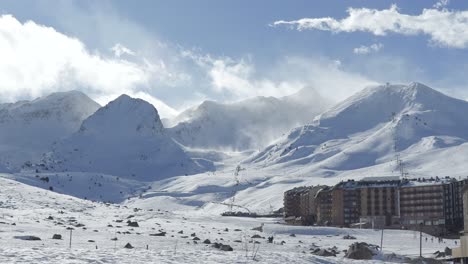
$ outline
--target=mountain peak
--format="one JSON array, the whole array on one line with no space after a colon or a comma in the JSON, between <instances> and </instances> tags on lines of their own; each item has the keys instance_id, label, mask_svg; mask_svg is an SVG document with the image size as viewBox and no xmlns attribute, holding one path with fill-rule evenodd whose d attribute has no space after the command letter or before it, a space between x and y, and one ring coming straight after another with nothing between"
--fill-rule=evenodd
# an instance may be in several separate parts
<instances>
[{"instance_id":1,"label":"mountain peak","mask_svg":"<svg viewBox=\"0 0 468 264\"><path fill-rule=\"evenodd\" d=\"M126 136L130 136L136 133L149 136L163 133L164 129L156 108L151 104L141 99L133 98L127 95L123 94L100 109L93 115L84 121L82 127L80 128L80 132L85 133L97 133L104 134L109 133L115 135Z\"/></svg>"}]
</instances>

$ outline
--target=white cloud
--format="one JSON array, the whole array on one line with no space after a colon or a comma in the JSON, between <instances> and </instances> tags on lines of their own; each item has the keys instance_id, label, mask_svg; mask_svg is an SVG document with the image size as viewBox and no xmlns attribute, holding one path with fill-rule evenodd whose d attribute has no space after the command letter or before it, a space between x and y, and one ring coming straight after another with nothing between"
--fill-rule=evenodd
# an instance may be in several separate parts
<instances>
[{"instance_id":1,"label":"white cloud","mask_svg":"<svg viewBox=\"0 0 468 264\"><path fill-rule=\"evenodd\" d=\"M369 32L378 36L383 36L389 33L394 33L406 35L415 35L424 34L430 36L430 41L436 45L457 48L464 48L468 47L468 11L451 11L444 9L423 9L421 14L417 15L412 15L401 13L396 5L392 5L389 9L385 9L381 10L365 8L348 8L348 17L338 20L330 17L316 18L307 18L291 21L286 21L282 20L274 22L272 26L288 25L298 30L315 29L334 32L354 32L358 31Z\"/></svg>"},{"instance_id":2,"label":"white cloud","mask_svg":"<svg viewBox=\"0 0 468 264\"><path fill-rule=\"evenodd\" d=\"M433 6L434 8L438 9L446 7L449 3L451 1L447 0L440 0L436 2Z\"/></svg>"},{"instance_id":3,"label":"white cloud","mask_svg":"<svg viewBox=\"0 0 468 264\"><path fill-rule=\"evenodd\" d=\"M53 92L66 90L77 89L84 91L93 98L107 98L124 93L149 98L160 109L161 115L170 115L174 113L173 109L149 94L145 95L142 93L143 87L149 87L155 79L161 81L174 81L174 74L168 72L164 64L159 64L125 60L117 57L106 57L98 53L91 53L80 40L65 35L49 27L43 26L30 21L23 24L11 15L2 15L0 21L0 101L14 101L20 99L29 99ZM122 46L117 46L120 53L134 53ZM106 103L104 100L99 103Z\"/></svg>"},{"instance_id":4,"label":"white cloud","mask_svg":"<svg viewBox=\"0 0 468 264\"><path fill-rule=\"evenodd\" d=\"M383 44L381 43L374 43L373 45L367 46L363 45L357 48L355 48L353 49L353 53L358 54L367 54L375 52L377 52L383 48Z\"/></svg>"},{"instance_id":5,"label":"white cloud","mask_svg":"<svg viewBox=\"0 0 468 264\"><path fill-rule=\"evenodd\" d=\"M136 54L136 53L123 45L119 43L116 43L111 49L114 53L115 56L119 58L123 55L125 54L135 56Z\"/></svg>"},{"instance_id":6,"label":"white cloud","mask_svg":"<svg viewBox=\"0 0 468 264\"><path fill-rule=\"evenodd\" d=\"M357 73L349 72L343 69L341 61L324 58L284 57L279 60L275 65L270 66L268 72L262 74L258 73L250 57L235 60L231 58L213 58L210 56L198 56L191 52L185 51L184 56L192 58L198 65L205 68L212 87L217 93L226 93L236 100L254 96L273 96L278 97L291 94L304 87L312 87L318 91L323 95L337 101L342 100L359 90L369 85L377 83Z\"/></svg>"},{"instance_id":7,"label":"white cloud","mask_svg":"<svg viewBox=\"0 0 468 264\"><path fill-rule=\"evenodd\" d=\"M81 90L103 105L123 93L143 99L155 105L162 117L173 117L177 112L157 96L164 92L167 98L175 98L178 110L205 99L224 101L235 101L254 96L282 96L290 94L306 86L313 86L324 94L337 99L342 99L357 89L374 82L360 75L344 70L341 61L323 58L305 58L287 57L279 58L276 63L263 67L256 66L251 55L238 58L218 57L200 52L190 51L175 45L170 45L157 41L156 52L152 55L143 47L124 45L117 37L113 44L104 49L105 53L100 53L96 47L92 53L82 41L59 32L53 28L30 22L22 23L10 15L0 16L0 94L0 102L11 102L23 99L31 99L54 92L75 89ZM108 52L109 47L113 47L113 53ZM152 38L146 37L148 44ZM167 54L162 57L158 54Z\"/></svg>"}]
</instances>

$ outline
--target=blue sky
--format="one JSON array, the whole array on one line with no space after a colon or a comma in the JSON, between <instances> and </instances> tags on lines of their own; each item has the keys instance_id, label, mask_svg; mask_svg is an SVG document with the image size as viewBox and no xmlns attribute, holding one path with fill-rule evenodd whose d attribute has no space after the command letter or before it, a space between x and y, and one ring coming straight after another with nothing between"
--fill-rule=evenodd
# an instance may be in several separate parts
<instances>
[{"instance_id":1,"label":"blue sky","mask_svg":"<svg viewBox=\"0 0 468 264\"><path fill-rule=\"evenodd\" d=\"M304 87L311 87L338 101L343 99L367 85L384 82L401 83L419 81L453 96L468 100L468 94L466 73L468 69L468 23L463 20L468 14L466 1L367 1L363 0L331 1L178 1L29 1L5 0L0 2L0 44L7 46L4 56L10 55L10 59L0 63L0 95L4 102L32 98L54 91L72 89L81 89L103 104L124 92L154 103L164 116L170 116L187 107L204 100L234 101L257 95L274 96L286 95ZM356 18L352 23L339 21L350 16L349 8L356 10ZM367 10L372 14L365 20L359 15ZM27 57L18 60L14 58L26 53ZM299 19L312 19L304 25ZM389 22L393 19L399 24L395 27ZM324 17L333 20L323 24ZM25 21L34 21L33 27Z\"/></svg>"}]
</instances>

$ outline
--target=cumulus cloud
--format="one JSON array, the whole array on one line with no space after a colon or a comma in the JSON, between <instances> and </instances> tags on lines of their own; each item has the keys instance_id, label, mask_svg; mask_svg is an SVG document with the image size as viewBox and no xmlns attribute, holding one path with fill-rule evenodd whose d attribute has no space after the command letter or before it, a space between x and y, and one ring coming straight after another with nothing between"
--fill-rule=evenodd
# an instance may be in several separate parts
<instances>
[{"instance_id":1,"label":"cumulus cloud","mask_svg":"<svg viewBox=\"0 0 468 264\"><path fill-rule=\"evenodd\" d=\"M377 52L383 48L383 44L381 43L374 43L373 45L367 46L363 45L357 48L355 48L353 49L353 53L362 55L363 54L368 54L370 53Z\"/></svg>"},{"instance_id":2,"label":"cumulus cloud","mask_svg":"<svg viewBox=\"0 0 468 264\"><path fill-rule=\"evenodd\" d=\"M39 25L31 21L21 23L14 17L10 15L2 15L0 19L0 95L1 101L14 101L20 99L29 99L53 92L66 90L77 89L84 91L93 98L108 98L125 93L144 97L153 102L158 109L163 109L162 115L170 115L175 112L172 108L148 94L142 94L142 87L148 87L156 75L162 80L169 80L175 76L168 74L163 65L146 62L131 61L119 58L123 53L130 54L134 53L121 45L114 46L117 57L107 57L100 54L90 52L81 41L63 34L50 27ZM101 103L107 103L101 99Z\"/></svg>"},{"instance_id":3,"label":"cumulus cloud","mask_svg":"<svg viewBox=\"0 0 468 264\"><path fill-rule=\"evenodd\" d=\"M30 21L23 23L10 15L0 16L0 95L0 102L12 102L23 99L31 99L54 92L76 89L84 92L101 104L105 104L124 93L147 101L155 105L162 117L171 117L179 113L166 103L166 98L175 98L179 110L207 99L222 101L234 101L256 96L283 96L291 94L306 86L312 86L327 96L340 100L349 95L354 91L374 82L364 76L345 70L339 60L324 58L279 57L276 62L266 67L259 67L255 64L253 56L243 56L239 58L219 57L201 52L159 42L155 53L149 54L148 50L135 46L129 47L118 39L101 51L95 47L92 52L80 39L66 35L52 28ZM158 56L159 54L170 54L170 58ZM161 93L166 93L163 101L160 98ZM148 44L152 37L146 37Z\"/></svg>"},{"instance_id":4,"label":"cumulus cloud","mask_svg":"<svg viewBox=\"0 0 468 264\"><path fill-rule=\"evenodd\" d=\"M396 5L392 5L390 8L381 10L365 8L348 8L348 16L342 19L337 19L329 17L315 18L303 18L298 20L288 21L281 20L273 22L273 26L287 25L300 30L314 29L319 30L335 32L355 32L359 31L368 32L378 36L384 36L389 33L393 33L407 35L417 35L421 34L428 35L431 43L441 46L456 48L464 48L468 47L468 11L450 11L446 9L423 9L420 15L413 15L401 13ZM439 1L442 3L449 3L445 1Z\"/></svg>"}]
</instances>

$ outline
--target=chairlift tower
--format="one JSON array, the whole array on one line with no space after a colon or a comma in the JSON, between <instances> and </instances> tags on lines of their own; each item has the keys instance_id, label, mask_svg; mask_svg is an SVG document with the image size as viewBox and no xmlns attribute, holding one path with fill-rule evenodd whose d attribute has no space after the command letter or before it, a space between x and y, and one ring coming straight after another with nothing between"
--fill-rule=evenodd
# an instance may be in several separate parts
<instances>
[{"instance_id":1,"label":"chairlift tower","mask_svg":"<svg viewBox=\"0 0 468 264\"><path fill-rule=\"evenodd\" d=\"M240 165L238 165L235 170L234 173L234 185L232 191L232 195L229 207L230 207L230 211L233 212L233 208L235 200L235 196L237 192L238 187L240 183L239 177L239 173L241 169Z\"/></svg>"},{"instance_id":2,"label":"chairlift tower","mask_svg":"<svg viewBox=\"0 0 468 264\"><path fill-rule=\"evenodd\" d=\"M401 179L407 179L409 174L405 169L403 159L402 161L401 156L398 152L398 147L397 149L398 143L397 127L398 125L397 120L395 112L392 112L392 123L395 126L391 126L392 132L393 146L393 150L395 154L395 159L397 168Z\"/></svg>"}]
</instances>

